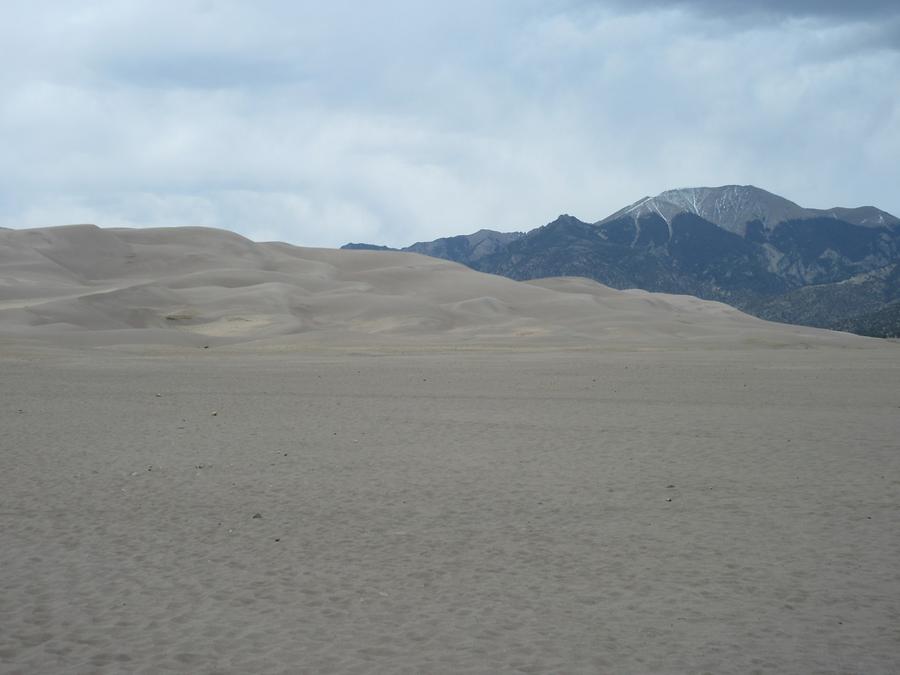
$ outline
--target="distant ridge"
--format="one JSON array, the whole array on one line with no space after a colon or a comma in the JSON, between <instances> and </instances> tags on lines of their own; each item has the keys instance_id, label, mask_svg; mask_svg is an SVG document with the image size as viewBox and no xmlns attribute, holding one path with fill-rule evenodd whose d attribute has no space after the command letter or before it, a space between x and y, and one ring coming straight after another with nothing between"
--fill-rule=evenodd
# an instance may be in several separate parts
<instances>
[{"instance_id":1,"label":"distant ridge","mask_svg":"<svg viewBox=\"0 0 900 675\"><path fill-rule=\"evenodd\" d=\"M587 277L616 288L682 293L723 301L762 318L851 331L884 337L897 334L889 317L900 300L900 278L887 271L900 262L900 219L873 206L811 209L752 185L670 189L655 196L643 198L592 224L567 215L524 234L483 230L478 233L417 243L405 249L466 264L476 269L523 280L562 275ZM836 286L859 276L872 275L870 282ZM797 292L813 286L816 292Z\"/></svg>"},{"instance_id":2,"label":"distant ridge","mask_svg":"<svg viewBox=\"0 0 900 675\"><path fill-rule=\"evenodd\" d=\"M389 247L381 245L377 245L361 243L348 243L340 248L347 250L374 250L385 251L394 250Z\"/></svg>"},{"instance_id":3,"label":"distant ridge","mask_svg":"<svg viewBox=\"0 0 900 675\"><path fill-rule=\"evenodd\" d=\"M523 232L504 233L492 230L482 229L472 234L447 237L428 242L418 242L400 249L393 249L388 247L362 243L349 243L340 248L348 250L393 250L407 252L418 253L470 265L481 259L498 252L510 243L524 236Z\"/></svg>"}]
</instances>

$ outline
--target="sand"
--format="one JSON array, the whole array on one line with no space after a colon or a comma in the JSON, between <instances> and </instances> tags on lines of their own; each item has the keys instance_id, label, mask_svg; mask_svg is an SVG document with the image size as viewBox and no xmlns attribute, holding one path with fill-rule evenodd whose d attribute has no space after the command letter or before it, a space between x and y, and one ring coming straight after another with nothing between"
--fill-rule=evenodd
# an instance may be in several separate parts
<instances>
[{"instance_id":1,"label":"sand","mask_svg":"<svg viewBox=\"0 0 900 675\"><path fill-rule=\"evenodd\" d=\"M72 249L70 231L42 230L51 259L23 245L0 259L6 308L0 314L0 672L9 673L893 673L900 661L900 452L900 345L841 334L768 324L721 305L680 297L618 292L580 279L521 284L406 254L321 251L249 243L202 231L133 231ZM288 278L261 289L243 282L280 274Z\"/></svg>"},{"instance_id":2,"label":"sand","mask_svg":"<svg viewBox=\"0 0 900 675\"><path fill-rule=\"evenodd\" d=\"M408 253L301 248L277 243L255 243L230 232L200 228L110 229L82 226L0 231L0 338L63 346L127 346L220 347L254 342L257 351L281 344L291 348L403 346L409 349L479 347L555 349L562 347L653 348L706 344L714 348L738 345L795 346L827 345L865 347L867 341L840 333L770 323L749 316L723 304L681 296L614 290L585 279L553 279L524 283L473 271L459 264Z\"/></svg>"}]
</instances>

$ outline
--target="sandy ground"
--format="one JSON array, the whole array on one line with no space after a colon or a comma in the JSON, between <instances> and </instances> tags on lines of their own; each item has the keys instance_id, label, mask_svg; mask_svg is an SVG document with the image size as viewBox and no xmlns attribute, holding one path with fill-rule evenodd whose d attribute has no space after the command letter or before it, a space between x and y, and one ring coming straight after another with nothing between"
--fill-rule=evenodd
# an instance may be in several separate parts
<instances>
[{"instance_id":1,"label":"sandy ground","mask_svg":"<svg viewBox=\"0 0 900 675\"><path fill-rule=\"evenodd\" d=\"M0 668L7 673L896 673L900 659L900 347L791 349L467 351L386 355L217 348L146 357L103 349L16 348L3 342L0 357Z\"/></svg>"}]
</instances>

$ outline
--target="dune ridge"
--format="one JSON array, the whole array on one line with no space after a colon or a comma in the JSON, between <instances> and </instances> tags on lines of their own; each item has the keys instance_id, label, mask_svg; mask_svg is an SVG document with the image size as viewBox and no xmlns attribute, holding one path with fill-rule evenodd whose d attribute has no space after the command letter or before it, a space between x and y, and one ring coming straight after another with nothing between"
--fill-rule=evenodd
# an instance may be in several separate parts
<instances>
[{"instance_id":1,"label":"dune ridge","mask_svg":"<svg viewBox=\"0 0 900 675\"><path fill-rule=\"evenodd\" d=\"M257 243L231 232L197 227L135 229L76 225L0 232L0 337L44 340L57 344L161 344L191 347L246 344L347 345L403 343L440 344L593 345L655 347L689 342L757 344L780 346L842 345L863 347L869 342L853 336L760 321L723 304L684 296L615 290L586 279L561 278L522 282L476 272L461 265L411 253L303 248L277 242Z\"/></svg>"}]
</instances>

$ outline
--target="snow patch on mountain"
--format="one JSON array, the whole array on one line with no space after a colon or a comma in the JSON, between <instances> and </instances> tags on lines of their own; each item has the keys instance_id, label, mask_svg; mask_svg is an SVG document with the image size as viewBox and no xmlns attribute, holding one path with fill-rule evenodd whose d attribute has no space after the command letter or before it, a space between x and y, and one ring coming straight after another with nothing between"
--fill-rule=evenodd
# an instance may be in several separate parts
<instances>
[{"instance_id":1,"label":"snow patch on mountain","mask_svg":"<svg viewBox=\"0 0 900 675\"><path fill-rule=\"evenodd\" d=\"M869 227L891 227L900 225L900 219L873 207L814 209L804 208L789 200L751 185L727 185L719 187L682 188L665 191L654 197L645 197L604 219L600 223L628 217L637 221L644 216L657 215L669 225L671 232L671 222L678 214L687 213L694 214L740 236L745 236L748 223L757 221L769 231L782 222L820 217L830 217L857 225Z\"/></svg>"}]
</instances>

